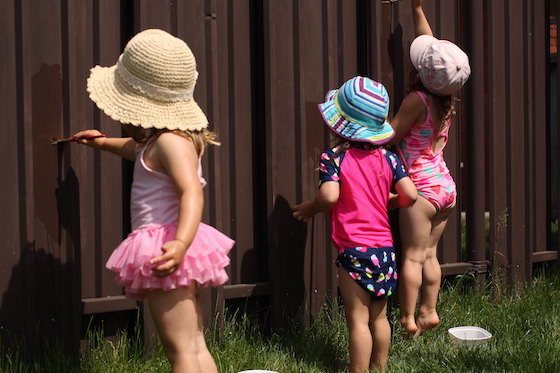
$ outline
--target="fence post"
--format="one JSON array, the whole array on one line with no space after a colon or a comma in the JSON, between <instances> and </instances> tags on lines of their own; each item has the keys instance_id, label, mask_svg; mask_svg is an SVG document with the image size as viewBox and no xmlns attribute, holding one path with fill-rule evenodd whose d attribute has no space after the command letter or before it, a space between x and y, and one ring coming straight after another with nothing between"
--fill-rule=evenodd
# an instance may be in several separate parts
<instances>
[{"instance_id":1,"label":"fence post","mask_svg":"<svg viewBox=\"0 0 560 373\"><path fill-rule=\"evenodd\" d=\"M485 250L485 170L486 166L485 161L484 140L486 138L485 121L486 101L484 95L485 74L484 51L484 5L482 0L471 0L465 3L466 25L466 47L471 67L471 75L466 87L466 104L467 108L465 129L466 137L466 191L466 230L467 258L474 266L474 270L481 284L486 280L487 264Z\"/></svg>"}]
</instances>

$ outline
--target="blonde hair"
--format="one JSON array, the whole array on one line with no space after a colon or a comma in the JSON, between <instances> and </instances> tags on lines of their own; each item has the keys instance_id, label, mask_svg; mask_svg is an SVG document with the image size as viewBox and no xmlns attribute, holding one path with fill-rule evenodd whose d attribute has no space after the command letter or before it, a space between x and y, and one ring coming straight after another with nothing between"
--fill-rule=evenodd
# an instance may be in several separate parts
<instances>
[{"instance_id":1,"label":"blonde hair","mask_svg":"<svg viewBox=\"0 0 560 373\"><path fill-rule=\"evenodd\" d=\"M407 93L414 91L420 91L430 95L432 98L437 116L442 121L437 126L438 131L442 130L448 120L450 120L456 115L455 106L457 99L455 94L446 96L441 96L431 93L423 84L416 69L412 68L410 73L409 86Z\"/></svg>"},{"instance_id":2,"label":"blonde hair","mask_svg":"<svg viewBox=\"0 0 560 373\"><path fill-rule=\"evenodd\" d=\"M147 129L138 126L126 125L127 129L134 141L144 144L151 138L155 136L157 137L166 132L170 132L186 138L192 141L195 147L195 149L199 157L203 155L205 150L208 145L215 145L220 147L221 143L217 141L217 137L215 133L207 129L195 130L180 130L158 129L153 128Z\"/></svg>"}]
</instances>

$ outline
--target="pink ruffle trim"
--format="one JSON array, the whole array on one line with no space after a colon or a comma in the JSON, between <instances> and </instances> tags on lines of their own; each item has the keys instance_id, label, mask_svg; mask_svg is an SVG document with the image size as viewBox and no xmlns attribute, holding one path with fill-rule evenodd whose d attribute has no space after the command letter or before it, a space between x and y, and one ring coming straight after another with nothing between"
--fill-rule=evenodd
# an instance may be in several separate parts
<instances>
[{"instance_id":1,"label":"pink ruffle trim","mask_svg":"<svg viewBox=\"0 0 560 373\"><path fill-rule=\"evenodd\" d=\"M196 236L187 251L182 264L177 270L167 277L157 277L153 275L149 261L153 258L162 254L161 247L164 243L175 238L176 225L152 225L132 232L114 251L107 262L106 267L116 273L116 282L125 287L125 293L127 297L135 299L143 299L147 290L156 289L171 290L180 287L190 286L193 280L202 286L217 286L226 282L228 278L225 268L230 262L228 254L235 242L227 236L210 226L200 222Z\"/></svg>"}]
</instances>

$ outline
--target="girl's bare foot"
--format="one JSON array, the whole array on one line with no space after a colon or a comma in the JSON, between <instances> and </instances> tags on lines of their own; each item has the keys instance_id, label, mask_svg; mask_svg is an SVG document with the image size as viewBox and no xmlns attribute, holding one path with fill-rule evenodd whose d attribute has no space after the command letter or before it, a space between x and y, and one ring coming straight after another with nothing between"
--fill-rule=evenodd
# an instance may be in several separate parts
<instances>
[{"instance_id":1,"label":"girl's bare foot","mask_svg":"<svg viewBox=\"0 0 560 373\"><path fill-rule=\"evenodd\" d=\"M440 322L439 317L435 309L428 311L423 311L420 309L417 316L416 323L418 330L415 335L421 335L425 331L433 328L437 326Z\"/></svg>"},{"instance_id":2,"label":"girl's bare foot","mask_svg":"<svg viewBox=\"0 0 560 373\"><path fill-rule=\"evenodd\" d=\"M404 335L405 338L416 335L418 331L418 328L416 323L414 319L414 315L409 315L411 316L405 316L401 317L401 324L405 332Z\"/></svg>"}]
</instances>

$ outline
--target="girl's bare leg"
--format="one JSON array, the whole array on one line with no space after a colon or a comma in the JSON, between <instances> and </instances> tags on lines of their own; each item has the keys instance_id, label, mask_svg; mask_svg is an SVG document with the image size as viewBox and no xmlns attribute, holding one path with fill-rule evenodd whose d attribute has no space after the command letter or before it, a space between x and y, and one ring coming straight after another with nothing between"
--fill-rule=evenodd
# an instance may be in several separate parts
<instances>
[{"instance_id":1,"label":"girl's bare leg","mask_svg":"<svg viewBox=\"0 0 560 373\"><path fill-rule=\"evenodd\" d=\"M391 328L386 315L387 305L387 297L377 300L371 300L370 307L370 329L372 334L373 344L372 354L370 364L370 369L375 369L382 371L385 369L388 358L391 336Z\"/></svg>"},{"instance_id":2,"label":"girl's bare leg","mask_svg":"<svg viewBox=\"0 0 560 373\"><path fill-rule=\"evenodd\" d=\"M429 242L432 229L432 218L436 213L435 207L425 199L419 196L415 204L408 208L400 208L400 226L402 242L402 263L400 271L399 290L400 320L403 327L408 335L413 335L418 333L418 327L415 321L415 313L418 296L423 282L423 270L427 257L427 249Z\"/></svg>"},{"instance_id":3,"label":"girl's bare leg","mask_svg":"<svg viewBox=\"0 0 560 373\"><path fill-rule=\"evenodd\" d=\"M344 303L346 319L349 330L349 350L350 360L349 373L362 373L368 370L370 364L373 342L369 324L370 313L369 308L371 300L371 296L352 279L344 269L338 267L339 284L340 290Z\"/></svg>"},{"instance_id":4,"label":"girl's bare leg","mask_svg":"<svg viewBox=\"0 0 560 373\"><path fill-rule=\"evenodd\" d=\"M198 319L197 342L198 352L198 359L200 367L202 372L215 373L219 373L215 362L207 347L204 336L204 332L203 323L202 313L200 307L199 296L197 293L196 303L197 307Z\"/></svg>"},{"instance_id":5,"label":"girl's bare leg","mask_svg":"<svg viewBox=\"0 0 560 373\"><path fill-rule=\"evenodd\" d=\"M205 344L201 344L202 333L196 293L196 284L192 286L179 288L169 291L156 290L148 292L147 298L151 313L165 352L172 366L172 373L197 373L216 372L217 370L212 371L208 364L209 354Z\"/></svg>"},{"instance_id":6,"label":"girl's bare leg","mask_svg":"<svg viewBox=\"0 0 560 373\"><path fill-rule=\"evenodd\" d=\"M422 274L421 299L416 322L419 329L419 333L433 328L438 325L440 321L436 308L441 281L441 269L440 264L437 258L437 251L438 243L445 229L449 215L453 208L440 212L433 218L433 225L426 252L426 261L425 261Z\"/></svg>"}]
</instances>

